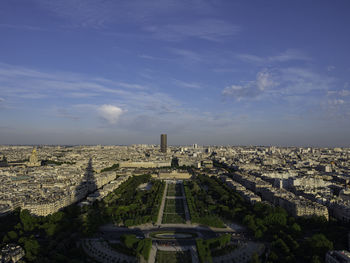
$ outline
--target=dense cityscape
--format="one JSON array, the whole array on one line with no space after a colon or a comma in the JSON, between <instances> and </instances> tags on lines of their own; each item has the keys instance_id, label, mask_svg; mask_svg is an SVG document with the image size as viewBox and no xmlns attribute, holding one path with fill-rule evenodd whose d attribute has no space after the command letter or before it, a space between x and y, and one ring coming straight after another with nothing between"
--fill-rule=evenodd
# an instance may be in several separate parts
<instances>
[{"instance_id":1,"label":"dense cityscape","mask_svg":"<svg viewBox=\"0 0 350 263\"><path fill-rule=\"evenodd\" d=\"M350 263L350 4L348 0L15 0L0 0L0 263L306 263Z\"/></svg>"},{"instance_id":2,"label":"dense cityscape","mask_svg":"<svg viewBox=\"0 0 350 263\"><path fill-rule=\"evenodd\" d=\"M349 227L350 217L349 162L350 148L321 148L242 146L167 146L167 134L161 134L160 145L101 146L1 146L0 176L1 184L0 203L2 251L2 262L67 262L164 262L170 258L172 262L279 262L283 259L288 262L350 262L350 234Z\"/></svg>"}]
</instances>

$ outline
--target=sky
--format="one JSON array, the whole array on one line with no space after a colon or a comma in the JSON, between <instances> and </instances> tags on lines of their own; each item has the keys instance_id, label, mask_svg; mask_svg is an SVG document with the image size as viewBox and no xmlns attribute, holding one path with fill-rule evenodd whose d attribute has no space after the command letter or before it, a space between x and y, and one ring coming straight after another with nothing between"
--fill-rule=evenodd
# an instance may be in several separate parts
<instances>
[{"instance_id":1,"label":"sky","mask_svg":"<svg viewBox=\"0 0 350 263\"><path fill-rule=\"evenodd\" d=\"M115 145L138 144L159 144L160 134L167 133L169 145L253 145L350 147L350 1L344 0L236 0L16 0L0 0L0 144L107 144Z\"/></svg>"}]
</instances>

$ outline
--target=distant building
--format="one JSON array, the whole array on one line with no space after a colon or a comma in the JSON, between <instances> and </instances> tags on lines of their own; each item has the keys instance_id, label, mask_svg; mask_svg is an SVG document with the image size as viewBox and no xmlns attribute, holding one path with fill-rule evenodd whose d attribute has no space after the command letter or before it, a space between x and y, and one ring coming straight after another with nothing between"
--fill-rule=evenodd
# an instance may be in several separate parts
<instances>
[{"instance_id":1,"label":"distant building","mask_svg":"<svg viewBox=\"0 0 350 263\"><path fill-rule=\"evenodd\" d=\"M161 134L161 142L160 149L162 153L166 153L167 151L167 134Z\"/></svg>"},{"instance_id":2,"label":"distant building","mask_svg":"<svg viewBox=\"0 0 350 263\"><path fill-rule=\"evenodd\" d=\"M156 174L152 174L152 177L156 179L166 180L167 179L176 179L181 180L190 179L192 175L190 174L186 171L172 170L173 171L165 170L161 170Z\"/></svg>"},{"instance_id":3,"label":"distant building","mask_svg":"<svg viewBox=\"0 0 350 263\"><path fill-rule=\"evenodd\" d=\"M25 255L25 250L24 252L23 248L18 245L12 244L8 244L1 249L0 258L0 262L12 263L17 262L22 259Z\"/></svg>"},{"instance_id":4,"label":"distant building","mask_svg":"<svg viewBox=\"0 0 350 263\"><path fill-rule=\"evenodd\" d=\"M0 157L0 167L7 167L8 166L7 157L6 159L5 155L1 156Z\"/></svg>"},{"instance_id":5,"label":"distant building","mask_svg":"<svg viewBox=\"0 0 350 263\"><path fill-rule=\"evenodd\" d=\"M205 168L213 168L213 161L211 160L202 160L201 162L201 166Z\"/></svg>"},{"instance_id":6,"label":"distant building","mask_svg":"<svg viewBox=\"0 0 350 263\"><path fill-rule=\"evenodd\" d=\"M337 201L332 203L330 206L330 210L332 211L332 215L336 218L342 221L346 222L350 222L350 201L345 201L337 200Z\"/></svg>"},{"instance_id":7,"label":"distant building","mask_svg":"<svg viewBox=\"0 0 350 263\"><path fill-rule=\"evenodd\" d=\"M36 166L40 166L41 164L42 163L38 160L37 153L36 149L34 148L27 164L27 165L32 167Z\"/></svg>"},{"instance_id":8,"label":"distant building","mask_svg":"<svg viewBox=\"0 0 350 263\"><path fill-rule=\"evenodd\" d=\"M350 263L350 253L347 251L344 250L340 251L331 251L327 252L325 260L326 263Z\"/></svg>"},{"instance_id":9,"label":"distant building","mask_svg":"<svg viewBox=\"0 0 350 263\"><path fill-rule=\"evenodd\" d=\"M153 168L166 167L170 167L171 165L171 160L167 161L125 161L119 162L119 167L122 168Z\"/></svg>"}]
</instances>

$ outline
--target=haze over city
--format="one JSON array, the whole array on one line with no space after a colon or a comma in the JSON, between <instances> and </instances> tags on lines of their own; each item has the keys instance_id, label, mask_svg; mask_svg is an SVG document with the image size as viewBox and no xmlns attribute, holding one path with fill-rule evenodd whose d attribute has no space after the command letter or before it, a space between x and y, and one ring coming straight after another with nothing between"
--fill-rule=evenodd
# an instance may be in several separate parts
<instances>
[{"instance_id":1,"label":"haze over city","mask_svg":"<svg viewBox=\"0 0 350 263\"><path fill-rule=\"evenodd\" d=\"M159 144L159 133L168 133L170 145L199 144L329 146L349 147L350 127L350 62L349 58L350 32L349 1L180 1L176 0L130 1L65 0L61 1L31 0L26 1L2 0L0 7L0 144L131 144L136 143Z\"/></svg>"}]
</instances>

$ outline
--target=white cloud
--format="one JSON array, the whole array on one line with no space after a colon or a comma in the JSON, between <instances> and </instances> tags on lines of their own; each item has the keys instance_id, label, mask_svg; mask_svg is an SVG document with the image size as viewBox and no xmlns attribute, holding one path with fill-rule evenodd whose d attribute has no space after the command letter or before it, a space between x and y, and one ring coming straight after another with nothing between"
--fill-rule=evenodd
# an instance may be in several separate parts
<instances>
[{"instance_id":1,"label":"white cloud","mask_svg":"<svg viewBox=\"0 0 350 263\"><path fill-rule=\"evenodd\" d=\"M18 106L23 107L27 107L25 102L30 99L34 99L55 98L59 97L75 99L75 103L82 104L89 104L92 97L97 105L118 105L122 108L128 108L132 109L128 114L142 114L147 108L148 114L171 114L175 112L183 111L182 103L167 94L163 92L157 92L154 87L141 84L129 83L68 72L47 72L9 65L0 63L0 94L6 97ZM98 106L95 105L95 109L89 109L90 113L97 113ZM84 112L79 112L79 117L84 120ZM70 114L78 114L73 109ZM70 100L66 100L68 108ZM195 83L189 83L194 87Z\"/></svg>"},{"instance_id":2,"label":"white cloud","mask_svg":"<svg viewBox=\"0 0 350 263\"><path fill-rule=\"evenodd\" d=\"M271 74L265 70L258 72L258 73L255 81L248 82L247 84L243 85L232 85L228 87L224 88L223 92L222 90L222 95L226 96L233 97L239 101L240 100L244 98L255 98L262 94L266 91L272 88L276 85L276 82L272 80Z\"/></svg>"},{"instance_id":3,"label":"white cloud","mask_svg":"<svg viewBox=\"0 0 350 263\"><path fill-rule=\"evenodd\" d=\"M234 85L227 87L223 90L222 94L223 92L223 95L232 95L236 92L242 91L244 88L244 87L237 85Z\"/></svg>"},{"instance_id":4,"label":"white cloud","mask_svg":"<svg viewBox=\"0 0 350 263\"><path fill-rule=\"evenodd\" d=\"M341 105L345 103L346 102L342 99L333 99L335 100L330 100L329 103L331 105Z\"/></svg>"},{"instance_id":5,"label":"white cloud","mask_svg":"<svg viewBox=\"0 0 350 263\"><path fill-rule=\"evenodd\" d=\"M102 78L92 78L90 77L68 72L54 72L48 73L36 70L0 63L0 92L10 97L18 97L18 93L23 98L33 98L56 97L57 93L65 97L77 98L80 97L82 98L95 97L99 95L106 94L122 96L131 96L132 92L129 90L135 90L142 91L147 90L147 87L139 84L114 81Z\"/></svg>"},{"instance_id":6,"label":"white cloud","mask_svg":"<svg viewBox=\"0 0 350 263\"><path fill-rule=\"evenodd\" d=\"M260 64L260 63L264 62L264 58L254 55L250 54L238 54L237 57L238 58L243 61L252 63L256 64Z\"/></svg>"},{"instance_id":7,"label":"white cloud","mask_svg":"<svg viewBox=\"0 0 350 263\"><path fill-rule=\"evenodd\" d=\"M114 7L113 2L109 1L80 0L49 1L37 0L38 3L44 7L55 13L59 16L66 19L74 25L72 26L87 27L100 28L107 22L111 22L113 19L113 13Z\"/></svg>"},{"instance_id":8,"label":"white cloud","mask_svg":"<svg viewBox=\"0 0 350 263\"><path fill-rule=\"evenodd\" d=\"M75 27L105 28L109 25L115 23L135 23L143 26L148 22L153 21L160 16L171 16L177 13L204 14L213 13L213 7L206 1L201 1L158 0L146 1L142 0L124 1L102 0L62 0L58 1L38 0L34 0L44 8L54 13L66 21L68 26Z\"/></svg>"},{"instance_id":9,"label":"white cloud","mask_svg":"<svg viewBox=\"0 0 350 263\"><path fill-rule=\"evenodd\" d=\"M327 71L329 71L329 72L334 70L335 68L335 66L331 65L327 67Z\"/></svg>"},{"instance_id":10,"label":"white cloud","mask_svg":"<svg viewBox=\"0 0 350 263\"><path fill-rule=\"evenodd\" d=\"M4 28L15 29L23 30L36 31L42 31L43 29L39 27L26 25L22 25L6 24L0 24L0 27Z\"/></svg>"},{"instance_id":11,"label":"white cloud","mask_svg":"<svg viewBox=\"0 0 350 263\"><path fill-rule=\"evenodd\" d=\"M254 83L252 84L248 84L244 86L237 85L233 85L225 88L222 92L222 95L235 98L235 99L239 101L244 98L247 99L251 98L255 98L260 95L262 91L261 90L257 88L257 87Z\"/></svg>"},{"instance_id":12,"label":"white cloud","mask_svg":"<svg viewBox=\"0 0 350 263\"><path fill-rule=\"evenodd\" d=\"M0 109L3 109L5 106L5 99L4 99L0 97Z\"/></svg>"},{"instance_id":13,"label":"white cloud","mask_svg":"<svg viewBox=\"0 0 350 263\"><path fill-rule=\"evenodd\" d=\"M249 63L261 65L281 62L296 61L307 61L311 60L310 57L309 57L302 52L298 50L294 49L287 49L287 50L276 55L270 56L260 56L249 54L238 54L237 57L241 60Z\"/></svg>"},{"instance_id":14,"label":"white cloud","mask_svg":"<svg viewBox=\"0 0 350 263\"><path fill-rule=\"evenodd\" d=\"M180 57L187 60L187 61L196 62L202 62L204 60L202 56L199 54L193 51L184 49L172 48L171 47L170 51Z\"/></svg>"},{"instance_id":15,"label":"white cloud","mask_svg":"<svg viewBox=\"0 0 350 263\"><path fill-rule=\"evenodd\" d=\"M270 74L269 73L265 71L266 72L260 72L257 74L257 78L256 83L257 87L262 91L263 91L267 88L272 87L276 84L275 83L271 78Z\"/></svg>"},{"instance_id":16,"label":"white cloud","mask_svg":"<svg viewBox=\"0 0 350 263\"><path fill-rule=\"evenodd\" d=\"M340 92L339 90L339 95L343 97L349 96L350 95L350 91L348 90L341 90Z\"/></svg>"},{"instance_id":17,"label":"white cloud","mask_svg":"<svg viewBox=\"0 0 350 263\"><path fill-rule=\"evenodd\" d=\"M201 89L201 85L197 83L193 82L185 82L180 80L174 79L174 83L177 85L187 88L194 89Z\"/></svg>"},{"instance_id":18,"label":"white cloud","mask_svg":"<svg viewBox=\"0 0 350 263\"><path fill-rule=\"evenodd\" d=\"M104 104L98 108L98 111L101 117L105 120L110 124L116 124L118 121L120 117L125 111L118 107L117 106Z\"/></svg>"},{"instance_id":19,"label":"white cloud","mask_svg":"<svg viewBox=\"0 0 350 263\"><path fill-rule=\"evenodd\" d=\"M350 90L342 89L344 90L338 90L340 91L334 90L328 91L327 94L329 96L335 96L346 97L350 95Z\"/></svg>"},{"instance_id":20,"label":"white cloud","mask_svg":"<svg viewBox=\"0 0 350 263\"><path fill-rule=\"evenodd\" d=\"M309 57L302 52L298 50L294 49L287 49L287 50L277 55L267 57L267 60L273 62L279 62L294 61L298 60L302 61L306 61L310 60L310 57Z\"/></svg>"},{"instance_id":21,"label":"white cloud","mask_svg":"<svg viewBox=\"0 0 350 263\"><path fill-rule=\"evenodd\" d=\"M168 41L180 41L189 38L197 38L212 41L220 41L225 38L235 35L240 31L240 27L226 22L221 20L211 19L205 20L199 20L191 23L181 24L174 24L155 26L146 27L145 30L152 33L156 38Z\"/></svg>"},{"instance_id":22,"label":"white cloud","mask_svg":"<svg viewBox=\"0 0 350 263\"><path fill-rule=\"evenodd\" d=\"M288 68L281 68L276 70L276 81L281 85L278 85L278 89L275 91L283 95L289 95L293 96L295 95L300 96L304 96L311 92L321 92L325 93L331 89L335 82L334 78L323 75L321 75L314 71L308 68L298 67L290 67Z\"/></svg>"}]
</instances>

